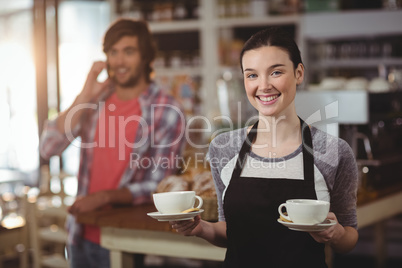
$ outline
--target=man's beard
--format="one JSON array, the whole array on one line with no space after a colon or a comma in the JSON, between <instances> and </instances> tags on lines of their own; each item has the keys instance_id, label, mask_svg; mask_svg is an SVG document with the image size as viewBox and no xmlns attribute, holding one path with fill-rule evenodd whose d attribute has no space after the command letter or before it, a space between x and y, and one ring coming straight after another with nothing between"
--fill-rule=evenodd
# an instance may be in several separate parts
<instances>
[{"instance_id":1,"label":"man's beard","mask_svg":"<svg viewBox=\"0 0 402 268\"><path fill-rule=\"evenodd\" d=\"M134 76L132 76L125 82L121 83L118 81L116 81L116 84L123 89L129 89L138 85L142 74L138 74Z\"/></svg>"},{"instance_id":2,"label":"man's beard","mask_svg":"<svg viewBox=\"0 0 402 268\"><path fill-rule=\"evenodd\" d=\"M123 89L129 89L136 86L140 83L141 78L145 75L144 68L144 67L142 64L136 68L135 73L135 74L129 77L129 79L125 82L119 82L119 81L115 79L115 83L120 87Z\"/></svg>"}]
</instances>

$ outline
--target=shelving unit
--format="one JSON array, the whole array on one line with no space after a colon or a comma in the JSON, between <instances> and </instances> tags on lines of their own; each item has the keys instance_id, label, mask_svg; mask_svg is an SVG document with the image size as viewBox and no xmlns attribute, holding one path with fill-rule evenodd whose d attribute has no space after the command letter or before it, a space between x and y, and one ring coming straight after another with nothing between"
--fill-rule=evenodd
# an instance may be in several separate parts
<instances>
[{"instance_id":1,"label":"shelving unit","mask_svg":"<svg viewBox=\"0 0 402 268\"><path fill-rule=\"evenodd\" d=\"M402 10L397 10L393 11L389 10L384 10L366 11L361 10L357 11L328 12L320 13L309 13L303 16L303 29L302 29L304 38L308 39L323 40L335 40L341 38L351 38L372 36L373 37L395 34L401 34L402 30L401 26L402 14Z\"/></svg>"},{"instance_id":2,"label":"shelving unit","mask_svg":"<svg viewBox=\"0 0 402 268\"><path fill-rule=\"evenodd\" d=\"M386 80L387 72L392 68L402 68L402 51L400 48L402 45L402 10L376 10L374 11L362 11L354 12L348 11L333 13L321 13L304 15L301 26L301 30L303 37L303 47L305 47L304 55L308 55L305 59L305 63L314 73L310 73L308 77L312 83L316 83L324 77L336 74L344 76L357 76L364 77L368 80L378 77L382 77ZM313 55L320 53L323 55Z\"/></svg>"},{"instance_id":3,"label":"shelving unit","mask_svg":"<svg viewBox=\"0 0 402 268\"><path fill-rule=\"evenodd\" d=\"M292 24L296 24L300 23L301 15L288 15L278 16L268 15L264 17L257 17L235 18L226 18L222 19L222 18L217 20L217 27L237 27L258 26L275 25Z\"/></svg>"},{"instance_id":4,"label":"shelving unit","mask_svg":"<svg viewBox=\"0 0 402 268\"><path fill-rule=\"evenodd\" d=\"M262 27L268 25L292 25L299 26L301 15L272 16L231 18L219 18L218 14L218 3L215 1L204 1L199 0L200 19L194 19L175 21L149 22L150 29L155 35L169 33L175 33L198 32L200 36L199 45L199 52L201 60L200 66L178 68L160 67L156 68L156 75L163 74L163 75L172 76L180 74L186 74L192 76L201 76L202 83L200 90L203 103L203 114L213 122L213 117L219 115L217 110L218 104L217 88L216 83L224 71L231 70L235 72L239 71L237 67L221 65L219 51L219 44L222 31L229 32L229 39L233 28L240 27ZM117 0L109 0L111 5L112 21L117 17L115 8ZM299 33L296 37L299 38Z\"/></svg>"},{"instance_id":5,"label":"shelving unit","mask_svg":"<svg viewBox=\"0 0 402 268\"><path fill-rule=\"evenodd\" d=\"M155 68L155 70L157 74L162 73L167 76L172 76L179 75L183 74L191 76L195 76L200 75L202 69L199 67L195 67L177 68L173 68L161 67L157 67L159 68Z\"/></svg>"},{"instance_id":6,"label":"shelving unit","mask_svg":"<svg viewBox=\"0 0 402 268\"><path fill-rule=\"evenodd\" d=\"M312 44L323 42L333 42L338 40L374 38L392 35L402 35L402 10L392 11L379 10L369 11L352 11L282 15L273 15L223 18L219 17L219 1L199 0L200 18L194 19L175 21L149 22L151 31L155 34L199 32L199 46L200 66L177 68L157 68L157 74L170 75L176 75L181 73L201 77L201 98L203 102L203 114L211 120L217 115L218 99L216 83L224 71L230 70L237 73L238 67L224 65L220 61L220 43L222 39L230 40L234 38L233 33L236 28L255 28L273 25L289 25L294 27L295 38L299 45L307 71L307 82L310 71L315 73L318 69L322 72L332 68L346 68L371 69L375 68L380 64L387 66L402 66L402 57L386 57L342 59L337 58L316 60L310 57ZM113 8L117 0L110 0L112 8L112 18L117 16ZM250 31L250 35L255 32Z\"/></svg>"},{"instance_id":7,"label":"shelving unit","mask_svg":"<svg viewBox=\"0 0 402 268\"><path fill-rule=\"evenodd\" d=\"M200 20L184 20L186 21L182 21L160 22L153 22L149 23L150 30L154 33L178 32L183 31L198 31L202 28L202 24Z\"/></svg>"},{"instance_id":8,"label":"shelving unit","mask_svg":"<svg viewBox=\"0 0 402 268\"><path fill-rule=\"evenodd\" d=\"M402 58L371 58L369 59L343 59L319 60L312 66L310 68L318 69L329 68L359 68L363 69L370 68L376 68L380 64L387 65L387 66L391 65L402 66Z\"/></svg>"}]
</instances>

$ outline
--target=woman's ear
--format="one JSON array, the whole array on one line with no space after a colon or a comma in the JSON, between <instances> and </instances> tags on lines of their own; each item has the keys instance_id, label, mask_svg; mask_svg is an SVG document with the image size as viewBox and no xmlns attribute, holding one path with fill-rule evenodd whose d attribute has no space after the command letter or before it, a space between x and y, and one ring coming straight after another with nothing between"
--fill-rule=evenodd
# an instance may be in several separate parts
<instances>
[{"instance_id":1,"label":"woman's ear","mask_svg":"<svg viewBox=\"0 0 402 268\"><path fill-rule=\"evenodd\" d=\"M296 80L297 85L299 85L303 82L304 78L304 65L301 63L299 63L297 67L295 72Z\"/></svg>"}]
</instances>

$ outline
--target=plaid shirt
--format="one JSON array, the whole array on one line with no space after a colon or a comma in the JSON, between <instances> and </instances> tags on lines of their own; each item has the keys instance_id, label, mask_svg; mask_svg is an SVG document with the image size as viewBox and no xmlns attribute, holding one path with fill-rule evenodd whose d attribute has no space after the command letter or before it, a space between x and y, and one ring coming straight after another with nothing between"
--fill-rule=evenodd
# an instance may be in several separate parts
<instances>
[{"instance_id":1,"label":"plaid shirt","mask_svg":"<svg viewBox=\"0 0 402 268\"><path fill-rule=\"evenodd\" d=\"M132 205L152 202L151 194L163 178L176 172L178 167L180 154L184 144L185 118L174 98L158 88L155 83L151 83L150 88L139 96L139 102L141 106L142 118L139 124L129 163L122 176L118 188L126 187L131 191L133 198ZM41 136L40 153L46 160L54 155L60 155L69 144L73 141L74 137L81 136L80 165L78 175L78 185L77 196L85 196L88 192L90 181L90 173L93 156L93 146L100 110L104 106L104 102L114 90L111 86L109 91L99 98L98 104L91 103L83 113L79 124L69 133L64 134L59 132L56 125L57 119L45 122L45 127ZM77 243L82 236L82 226L76 223L75 218L69 213L66 225L69 232L68 243Z\"/></svg>"}]
</instances>

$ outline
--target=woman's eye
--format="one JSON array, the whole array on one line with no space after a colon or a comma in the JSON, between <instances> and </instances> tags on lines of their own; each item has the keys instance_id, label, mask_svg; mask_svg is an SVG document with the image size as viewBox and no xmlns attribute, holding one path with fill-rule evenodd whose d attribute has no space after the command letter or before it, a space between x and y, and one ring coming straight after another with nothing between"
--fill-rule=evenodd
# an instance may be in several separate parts
<instances>
[{"instance_id":1,"label":"woman's eye","mask_svg":"<svg viewBox=\"0 0 402 268\"><path fill-rule=\"evenodd\" d=\"M280 71L275 71L273 72L272 73L273 76L277 76L283 73Z\"/></svg>"},{"instance_id":2,"label":"woman's eye","mask_svg":"<svg viewBox=\"0 0 402 268\"><path fill-rule=\"evenodd\" d=\"M255 74L249 74L245 77L250 78L255 78L258 76Z\"/></svg>"}]
</instances>

